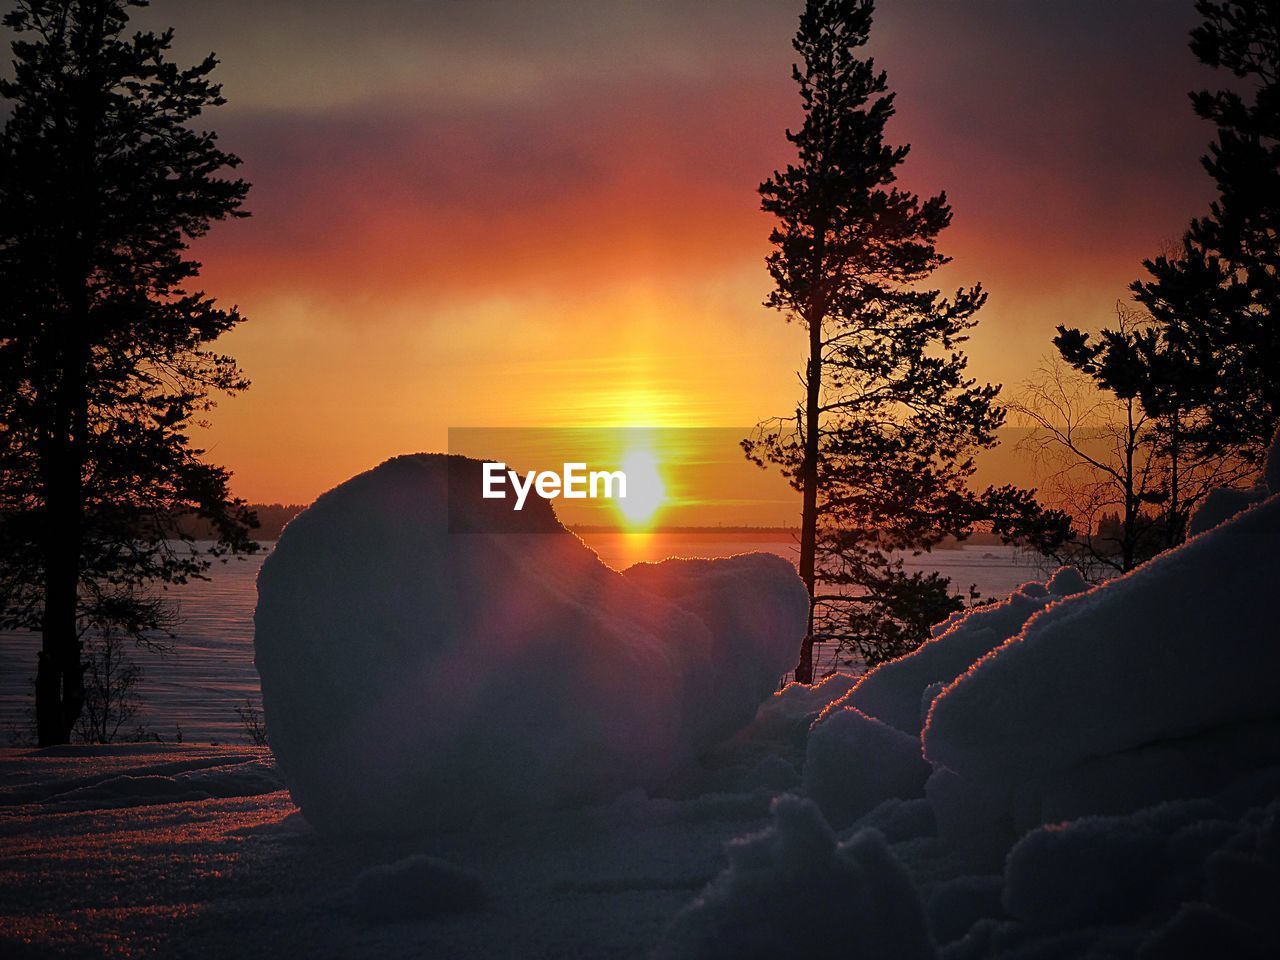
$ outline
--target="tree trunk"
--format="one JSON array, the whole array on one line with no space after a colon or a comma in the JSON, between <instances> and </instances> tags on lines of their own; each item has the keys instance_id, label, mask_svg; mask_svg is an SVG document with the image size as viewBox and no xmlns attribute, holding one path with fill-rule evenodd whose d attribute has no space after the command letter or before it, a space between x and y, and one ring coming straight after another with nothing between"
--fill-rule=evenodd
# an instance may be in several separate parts
<instances>
[{"instance_id":1,"label":"tree trunk","mask_svg":"<svg viewBox=\"0 0 1280 960\"><path fill-rule=\"evenodd\" d=\"M88 432L88 405L90 357L90 281L97 228L95 190L96 131L102 115L102 97L97 78L91 69L80 76L66 136L69 149L69 189L60 221L65 234L64 259L56 273L66 312L50 332L54 359L50 423L41 465L46 521L44 532L44 605L36 690L37 735L40 747L68 743L84 705L85 695L78 616L78 591L84 543L84 470ZM90 50L100 50L105 30L106 7L97 5L87 43Z\"/></svg>"},{"instance_id":2,"label":"tree trunk","mask_svg":"<svg viewBox=\"0 0 1280 960\"><path fill-rule=\"evenodd\" d=\"M1134 424L1134 400L1130 398L1127 402L1127 425L1125 437L1125 453L1123 482L1124 490L1124 515L1122 521L1121 572L1127 573L1136 566L1137 544L1136 544L1140 505L1135 489L1135 457L1138 434Z\"/></svg>"},{"instance_id":3,"label":"tree trunk","mask_svg":"<svg viewBox=\"0 0 1280 960\"><path fill-rule=\"evenodd\" d=\"M809 322L809 356L806 368L807 372L804 447L804 455L801 468L802 498L801 536L799 573L810 598L807 630L794 673L796 682L810 685L814 679L813 656L814 610L816 591L816 538L820 400L822 369L822 325L820 315L813 309Z\"/></svg>"},{"instance_id":4,"label":"tree trunk","mask_svg":"<svg viewBox=\"0 0 1280 960\"><path fill-rule=\"evenodd\" d=\"M1170 495L1166 534L1166 548L1173 548L1183 541L1182 531L1180 495L1180 420L1178 411L1175 407L1171 417L1170 438Z\"/></svg>"},{"instance_id":5,"label":"tree trunk","mask_svg":"<svg viewBox=\"0 0 1280 960\"><path fill-rule=\"evenodd\" d=\"M825 315L824 280L826 219L821 216L814 225L814 240L810 265L810 284L807 296L806 315L809 337L809 352L806 368L806 403L804 415L804 454L801 469L802 498L801 541L799 573L809 595L809 607L807 628L794 674L797 683L812 684L814 677L813 658L816 585L816 533L818 502L821 381L823 374L822 338Z\"/></svg>"},{"instance_id":6,"label":"tree trunk","mask_svg":"<svg viewBox=\"0 0 1280 960\"><path fill-rule=\"evenodd\" d=\"M36 689L36 709L38 742L41 747L68 743L84 702L83 666L81 662L81 646L77 626L76 567L72 565L69 574L63 569L47 577L45 587L45 607L42 623L42 647L39 654Z\"/></svg>"},{"instance_id":7,"label":"tree trunk","mask_svg":"<svg viewBox=\"0 0 1280 960\"><path fill-rule=\"evenodd\" d=\"M90 319L87 258L82 252L70 262L63 285L67 311L61 337L55 340L55 374L49 427L41 463L45 507L42 642L37 672L36 707L38 743L41 747L68 743L85 701L84 679L78 618L78 592L84 541L84 465L88 427L89 325Z\"/></svg>"},{"instance_id":8,"label":"tree trunk","mask_svg":"<svg viewBox=\"0 0 1280 960\"><path fill-rule=\"evenodd\" d=\"M83 539L83 440L87 417L85 382L88 355L82 341L65 353L48 443L42 459L45 506L42 642L37 671L36 698L37 736L41 747L68 743L84 702L84 688L78 620L78 588Z\"/></svg>"},{"instance_id":9,"label":"tree trunk","mask_svg":"<svg viewBox=\"0 0 1280 960\"><path fill-rule=\"evenodd\" d=\"M84 702L83 668L77 619L79 567L82 535L81 516L81 483L79 457L73 451L76 444L64 435L52 443L45 470L45 484L47 515L44 556L45 569L42 641L37 670L36 709L38 743L41 747L68 743Z\"/></svg>"}]
</instances>

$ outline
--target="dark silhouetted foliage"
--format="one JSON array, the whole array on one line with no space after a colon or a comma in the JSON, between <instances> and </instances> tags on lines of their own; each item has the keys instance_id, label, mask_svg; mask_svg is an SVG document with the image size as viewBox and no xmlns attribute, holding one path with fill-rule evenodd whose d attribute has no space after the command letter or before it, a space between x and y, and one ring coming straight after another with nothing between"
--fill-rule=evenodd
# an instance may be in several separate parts
<instances>
[{"instance_id":1,"label":"dark silhouetted foliage","mask_svg":"<svg viewBox=\"0 0 1280 960\"><path fill-rule=\"evenodd\" d=\"M1147 382L1168 384L1174 409L1194 414L1183 430L1183 443L1208 455L1240 456L1259 465L1280 420L1280 261L1280 6L1270 0L1200 0L1196 6L1205 22L1191 33L1191 49L1202 62L1232 75L1232 88L1192 93L1194 112L1217 127L1217 134L1202 162L1219 192L1207 215L1193 219L1178 252L1144 261L1148 277L1132 284L1137 300L1151 313L1161 357L1172 365L1152 372ZM1144 406L1161 397L1146 394Z\"/></svg>"},{"instance_id":2,"label":"dark silhouetted foliage","mask_svg":"<svg viewBox=\"0 0 1280 960\"><path fill-rule=\"evenodd\" d=\"M1120 572L1185 539L1189 516L1212 487L1234 485L1257 471L1280 418L1280 274L1280 8L1265 0L1202 0L1196 5L1205 22L1192 32L1191 49L1205 64L1226 70L1243 83L1229 90L1191 94L1195 113L1217 126L1217 137L1202 162L1219 190L1208 215L1193 220L1177 251L1143 262L1149 276L1131 287L1146 316L1122 312L1122 322L1095 335L1060 326L1054 344L1063 360L1127 409L1127 425L1114 455L1092 462L1074 438L1064 438L1062 422L1050 426L1076 455L1078 466L1103 478L1114 494L1092 502L1116 508L1120 523L1106 536L1089 531L1071 547Z\"/></svg>"},{"instance_id":3,"label":"dark silhouetted foliage","mask_svg":"<svg viewBox=\"0 0 1280 960\"><path fill-rule=\"evenodd\" d=\"M944 577L905 573L900 554L930 549L948 536L962 537L978 523L997 521L1003 532L1052 537L1064 519L1042 513L1029 496L1009 488L976 496L969 488L974 452L992 445L1005 415L996 402L998 386L980 385L966 375L967 359L961 348L987 295L978 287L958 290L949 299L923 285L948 260L935 246L953 216L944 194L923 199L896 186L897 170L909 148L885 143L885 126L895 111L884 73L860 53L869 36L873 11L871 0L809 0L793 44L802 61L792 71L800 91L805 122L788 136L797 160L761 185L762 207L777 219L767 263L775 288L765 302L805 328L808 340L803 399L793 415L764 422L744 444L748 457L761 465L777 465L802 495L800 571L813 599L811 630L795 674L799 681L812 681L812 642L837 641L869 663L901 655L927 637L927 627L963 604Z\"/></svg>"},{"instance_id":4,"label":"dark silhouetted foliage","mask_svg":"<svg viewBox=\"0 0 1280 960\"><path fill-rule=\"evenodd\" d=\"M242 318L189 286L200 266L188 256L188 243L222 219L238 216L249 185L221 174L240 162L194 125L205 109L222 103L213 56L187 69L167 59L172 33L128 33L130 9L144 4L122 0L22 0L3 20L13 34L14 76L0 83L9 113L0 138L0 570L1 625L43 632L35 694L40 744L66 743L85 703L81 637L87 632L150 641L168 615L152 590L156 583L180 583L202 574L213 555L250 548L251 513L228 493L228 472L205 462L188 435L217 392L242 391L248 384L233 360L208 346ZM217 533L211 552L171 539L174 516L203 516Z\"/></svg>"}]
</instances>

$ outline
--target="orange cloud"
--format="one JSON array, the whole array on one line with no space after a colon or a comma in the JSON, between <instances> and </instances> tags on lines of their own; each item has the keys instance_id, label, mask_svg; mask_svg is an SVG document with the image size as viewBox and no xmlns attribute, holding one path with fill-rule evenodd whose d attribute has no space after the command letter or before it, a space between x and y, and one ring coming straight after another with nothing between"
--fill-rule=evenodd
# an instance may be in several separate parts
<instances>
[{"instance_id":1,"label":"orange cloud","mask_svg":"<svg viewBox=\"0 0 1280 960\"><path fill-rule=\"evenodd\" d=\"M352 43L368 64L325 54L341 5L286 3L254 15L280 58L268 63L253 32L225 33L229 106L212 119L226 145L244 156L253 219L221 227L199 245L207 291L243 307L250 320L225 343L256 381L253 390L215 413L212 456L236 468L238 489L254 499L306 499L380 458L408 450L442 448L448 425L551 425L630 408L640 418L673 412L705 424L741 424L791 409L801 348L796 330L762 308L769 220L757 210L757 183L789 158L783 129L798 122L798 102L787 74L792 14L771 3L709 3L687 11L615 2L592 5L582 25L507 5L522 26L507 31L456 4L405 6L378 0ZM957 217L942 245L957 261L938 278L944 289L981 280L993 295L970 348L977 376L1014 384L1047 348L1055 323L1104 323L1140 264L1202 206L1208 189L1195 158L1207 136L1186 108L1184 91L1198 81L1182 38L1187 24L1093 1L1051 12L1020 4L989 4L979 18L957 4L883 4L873 48L899 96L892 137L915 144L903 181L923 193L947 189ZM226 28L207 4L190 12L209 31Z\"/></svg>"}]
</instances>

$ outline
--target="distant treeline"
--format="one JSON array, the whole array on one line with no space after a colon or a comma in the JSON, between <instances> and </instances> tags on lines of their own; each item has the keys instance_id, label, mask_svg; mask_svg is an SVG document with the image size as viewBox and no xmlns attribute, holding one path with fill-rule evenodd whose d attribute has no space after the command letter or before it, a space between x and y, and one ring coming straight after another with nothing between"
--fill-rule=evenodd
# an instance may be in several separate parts
<instances>
[{"instance_id":1,"label":"distant treeline","mask_svg":"<svg viewBox=\"0 0 1280 960\"><path fill-rule=\"evenodd\" d=\"M287 523L305 509L305 505L272 503L274 504L251 504L250 509L257 515L258 525L251 533L252 538L259 541L276 540ZM176 532L191 536L198 540L215 538L211 524L203 518L187 515L176 519Z\"/></svg>"}]
</instances>

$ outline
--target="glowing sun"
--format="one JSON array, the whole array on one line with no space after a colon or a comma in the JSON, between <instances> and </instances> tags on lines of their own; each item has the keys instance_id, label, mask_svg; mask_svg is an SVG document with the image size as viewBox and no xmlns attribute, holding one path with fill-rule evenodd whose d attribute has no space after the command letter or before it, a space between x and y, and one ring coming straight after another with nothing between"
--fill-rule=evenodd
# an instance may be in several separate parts
<instances>
[{"instance_id":1,"label":"glowing sun","mask_svg":"<svg viewBox=\"0 0 1280 960\"><path fill-rule=\"evenodd\" d=\"M626 476L626 496L617 499L616 504L628 527L641 528L648 526L654 515L666 499L665 485L662 479L657 459L652 450L643 448L631 449L624 457L620 467Z\"/></svg>"}]
</instances>

